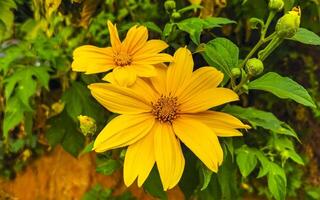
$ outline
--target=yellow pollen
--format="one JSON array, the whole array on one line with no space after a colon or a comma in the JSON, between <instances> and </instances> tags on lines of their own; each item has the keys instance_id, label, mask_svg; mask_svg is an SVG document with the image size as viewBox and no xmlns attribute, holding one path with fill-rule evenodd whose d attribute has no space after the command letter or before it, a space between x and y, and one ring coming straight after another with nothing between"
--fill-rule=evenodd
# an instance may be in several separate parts
<instances>
[{"instance_id":1,"label":"yellow pollen","mask_svg":"<svg viewBox=\"0 0 320 200\"><path fill-rule=\"evenodd\" d=\"M158 120L162 123L167 122L172 123L174 119L178 118L177 117L177 114L179 110L177 101L177 97L169 97L162 95L161 96L157 101L156 103L151 102L153 109L152 107L152 112L157 120Z\"/></svg>"},{"instance_id":2,"label":"yellow pollen","mask_svg":"<svg viewBox=\"0 0 320 200\"><path fill-rule=\"evenodd\" d=\"M121 66L122 67L128 65L130 65L132 61L132 60L131 56L126 53L122 52L118 52L120 53L115 53L113 57L114 61L117 66Z\"/></svg>"}]
</instances>

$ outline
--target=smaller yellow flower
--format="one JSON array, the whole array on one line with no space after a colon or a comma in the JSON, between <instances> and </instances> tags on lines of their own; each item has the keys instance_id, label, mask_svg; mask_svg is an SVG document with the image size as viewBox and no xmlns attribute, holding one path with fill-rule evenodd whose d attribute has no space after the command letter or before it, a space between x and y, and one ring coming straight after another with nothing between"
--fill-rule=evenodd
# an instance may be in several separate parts
<instances>
[{"instance_id":1,"label":"smaller yellow flower","mask_svg":"<svg viewBox=\"0 0 320 200\"><path fill-rule=\"evenodd\" d=\"M130 86L135 82L137 77L151 77L156 75L156 70L154 65L159 63L172 61L172 56L160 52L169 46L164 41L158 40L151 40L147 41L148 37L148 29L144 26L134 26L129 30L125 39L123 42L120 41L117 30L115 25L108 21L108 27L110 35L111 47L101 48L90 45L86 45L79 47L74 51L73 56L74 60L72 64L72 70L79 72L84 72L87 74L91 74L105 72L112 70L114 70L103 79L107 81L115 80L115 83L122 86Z\"/></svg>"}]
</instances>

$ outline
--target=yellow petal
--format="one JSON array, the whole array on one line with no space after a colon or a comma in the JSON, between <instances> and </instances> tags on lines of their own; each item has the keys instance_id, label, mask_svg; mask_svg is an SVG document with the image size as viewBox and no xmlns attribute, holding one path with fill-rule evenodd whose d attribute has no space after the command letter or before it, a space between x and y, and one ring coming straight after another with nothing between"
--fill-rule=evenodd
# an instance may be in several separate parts
<instances>
[{"instance_id":1,"label":"yellow petal","mask_svg":"<svg viewBox=\"0 0 320 200\"><path fill-rule=\"evenodd\" d=\"M206 111L204 112L187 115L187 116L198 120L207 125L217 136L221 137L242 136L242 133L239 131L235 129L239 128L243 128L247 129L251 127L249 126L244 124L238 119L228 114L220 112L212 111Z\"/></svg>"},{"instance_id":2,"label":"yellow petal","mask_svg":"<svg viewBox=\"0 0 320 200\"><path fill-rule=\"evenodd\" d=\"M148 37L148 31L146 27L145 26L141 26L137 27L138 26L134 26L129 29L129 30L124 41L123 42L123 50L124 50L132 55L136 53L138 50L142 49L145 45L147 41Z\"/></svg>"},{"instance_id":3,"label":"yellow petal","mask_svg":"<svg viewBox=\"0 0 320 200\"><path fill-rule=\"evenodd\" d=\"M135 92L135 93L139 95L139 96L144 98L146 102L155 102L158 98L159 96L154 90L151 86L151 84L146 81L148 80L144 80L141 78L137 78L136 83L129 87Z\"/></svg>"},{"instance_id":4,"label":"yellow petal","mask_svg":"<svg viewBox=\"0 0 320 200\"><path fill-rule=\"evenodd\" d=\"M127 66L125 67L118 67L114 68L113 73L113 77L115 81L116 81L118 85L123 86L125 87L130 86L136 81L137 76L135 71L131 66Z\"/></svg>"},{"instance_id":5,"label":"yellow petal","mask_svg":"<svg viewBox=\"0 0 320 200\"><path fill-rule=\"evenodd\" d=\"M168 44L161 40L148 40L145 45L138 51L134 54L134 57L138 60L142 58L145 58L146 54L156 54L162 51L168 47Z\"/></svg>"},{"instance_id":6,"label":"yellow petal","mask_svg":"<svg viewBox=\"0 0 320 200\"><path fill-rule=\"evenodd\" d=\"M166 80L167 66L165 64L161 63L161 64L156 65L157 76L151 77L150 79L152 84L156 90L160 95L162 94L166 94Z\"/></svg>"},{"instance_id":7,"label":"yellow petal","mask_svg":"<svg viewBox=\"0 0 320 200\"><path fill-rule=\"evenodd\" d=\"M140 58L134 57L131 59L133 60L132 63L134 65L152 65L164 62L171 62L173 59L171 55L164 53L152 54L154 53L147 53L142 57L138 57Z\"/></svg>"},{"instance_id":8,"label":"yellow petal","mask_svg":"<svg viewBox=\"0 0 320 200\"><path fill-rule=\"evenodd\" d=\"M174 132L185 145L212 171L217 172L218 166L222 163L223 157L223 152L217 137L211 129L207 126L199 121L183 115L181 115L173 121Z\"/></svg>"},{"instance_id":9,"label":"yellow petal","mask_svg":"<svg viewBox=\"0 0 320 200\"><path fill-rule=\"evenodd\" d=\"M79 47L74 50L73 55L72 70L75 71L81 72L85 72L88 74L104 72L111 70L114 66L112 54L113 56L113 53L111 47L105 48L101 48L89 45L85 45L80 47Z\"/></svg>"},{"instance_id":10,"label":"yellow petal","mask_svg":"<svg viewBox=\"0 0 320 200\"><path fill-rule=\"evenodd\" d=\"M118 116L111 120L99 134L95 140L93 149L97 152L103 152L108 150L122 147L130 145L138 141L149 133L154 123L155 119L149 114L136 114L134 115L122 115Z\"/></svg>"},{"instance_id":11,"label":"yellow petal","mask_svg":"<svg viewBox=\"0 0 320 200\"><path fill-rule=\"evenodd\" d=\"M131 89L107 83L95 83L88 86L91 91L92 96L101 104L109 110L115 113L126 114L135 114L147 112L151 112L151 107L150 102L146 102L144 98L140 96Z\"/></svg>"},{"instance_id":12,"label":"yellow petal","mask_svg":"<svg viewBox=\"0 0 320 200\"><path fill-rule=\"evenodd\" d=\"M178 91L181 91L185 85L186 84L187 84L191 77L192 76L193 66L194 65L192 56L190 51L186 48L180 48L175 52L174 56L174 60L169 66L167 73L167 83L168 91L166 91L170 93L174 96L178 96Z\"/></svg>"},{"instance_id":13,"label":"yellow petal","mask_svg":"<svg viewBox=\"0 0 320 200\"><path fill-rule=\"evenodd\" d=\"M102 80L106 81L113 84L118 84L115 79L114 76L115 75L111 72L109 73L102 78Z\"/></svg>"},{"instance_id":14,"label":"yellow petal","mask_svg":"<svg viewBox=\"0 0 320 200\"><path fill-rule=\"evenodd\" d=\"M116 26L111 23L112 22L108 20L107 25L108 23L108 28L110 36L111 44L112 48L115 52L119 52L121 49L121 42L119 38L118 33Z\"/></svg>"},{"instance_id":15,"label":"yellow petal","mask_svg":"<svg viewBox=\"0 0 320 200\"><path fill-rule=\"evenodd\" d=\"M134 181L138 176L138 185L140 188L148 176L153 167L155 162L154 151L154 135L152 129L146 136L135 143L129 146L126 153L124 163L124 181L127 187L129 187Z\"/></svg>"},{"instance_id":16,"label":"yellow petal","mask_svg":"<svg viewBox=\"0 0 320 200\"><path fill-rule=\"evenodd\" d=\"M183 171L184 165L184 159L181 153L181 148L175 136L171 125L167 123L162 123L156 122L154 142L155 153L155 157L160 176L164 190L170 189L175 186L180 179ZM180 148L180 150L177 149Z\"/></svg>"},{"instance_id":17,"label":"yellow petal","mask_svg":"<svg viewBox=\"0 0 320 200\"><path fill-rule=\"evenodd\" d=\"M182 102L185 101L189 100L192 96L198 93L208 89L215 88L220 84L223 79L223 73L212 67L202 67L193 72L192 76L188 84L179 96L179 98Z\"/></svg>"},{"instance_id":18,"label":"yellow petal","mask_svg":"<svg viewBox=\"0 0 320 200\"><path fill-rule=\"evenodd\" d=\"M231 90L226 88L215 88L211 89L205 90L199 93L197 93L190 97L189 99L182 101L178 98L178 100L181 105L180 104L180 109L182 113L193 113L202 112L207 110L213 107L221 105L230 102L234 101L239 100L239 98L237 94Z\"/></svg>"},{"instance_id":19,"label":"yellow petal","mask_svg":"<svg viewBox=\"0 0 320 200\"><path fill-rule=\"evenodd\" d=\"M137 76L142 77L152 77L157 75L157 72L154 66L153 65L149 65L145 64L146 65L135 65L129 66L134 70L137 75Z\"/></svg>"}]
</instances>

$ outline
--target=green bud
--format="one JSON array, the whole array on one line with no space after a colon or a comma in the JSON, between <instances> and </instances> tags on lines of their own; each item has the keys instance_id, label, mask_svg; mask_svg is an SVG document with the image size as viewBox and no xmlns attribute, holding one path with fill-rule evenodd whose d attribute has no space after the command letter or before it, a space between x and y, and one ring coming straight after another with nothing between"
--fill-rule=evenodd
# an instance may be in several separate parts
<instances>
[{"instance_id":1,"label":"green bud","mask_svg":"<svg viewBox=\"0 0 320 200\"><path fill-rule=\"evenodd\" d=\"M172 14L172 18L177 19L179 19L181 16L179 12L173 12Z\"/></svg>"},{"instance_id":2,"label":"green bud","mask_svg":"<svg viewBox=\"0 0 320 200\"><path fill-rule=\"evenodd\" d=\"M273 11L278 12L282 10L284 6L284 4L283 0L270 0L268 5L269 9Z\"/></svg>"},{"instance_id":3,"label":"green bud","mask_svg":"<svg viewBox=\"0 0 320 200\"><path fill-rule=\"evenodd\" d=\"M276 32L279 38L290 38L294 36L298 30L300 25L301 12L299 7L296 7L294 8L278 20L277 24L276 25Z\"/></svg>"},{"instance_id":4,"label":"green bud","mask_svg":"<svg viewBox=\"0 0 320 200\"><path fill-rule=\"evenodd\" d=\"M165 0L164 6L166 10L172 10L176 8L176 4L174 0L167 0L166 2Z\"/></svg>"},{"instance_id":5,"label":"green bud","mask_svg":"<svg viewBox=\"0 0 320 200\"><path fill-rule=\"evenodd\" d=\"M252 58L248 60L246 64L246 70L248 74L252 76L256 76L262 73L264 69L264 66L262 61L256 58Z\"/></svg>"},{"instance_id":6,"label":"green bud","mask_svg":"<svg viewBox=\"0 0 320 200\"><path fill-rule=\"evenodd\" d=\"M77 117L79 118L78 119L80 123L80 128L84 136L93 135L96 131L97 128L95 120L93 118L86 116L81 115Z\"/></svg>"},{"instance_id":7,"label":"green bud","mask_svg":"<svg viewBox=\"0 0 320 200\"><path fill-rule=\"evenodd\" d=\"M240 77L241 73L241 69L239 68L232 68L231 71L232 77L236 78Z\"/></svg>"}]
</instances>

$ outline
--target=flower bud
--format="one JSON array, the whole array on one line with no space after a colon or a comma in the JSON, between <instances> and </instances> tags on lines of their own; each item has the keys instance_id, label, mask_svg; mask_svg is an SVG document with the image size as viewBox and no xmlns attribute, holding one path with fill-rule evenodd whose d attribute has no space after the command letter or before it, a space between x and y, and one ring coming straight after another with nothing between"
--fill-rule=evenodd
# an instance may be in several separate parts
<instances>
[{"instance_id":1,"label":"flower bud","mask_svg":"<svg viewBox=\"0 0 320 200\"><path fill-rule=\"evenodd\" d=\"M300 22L301 12L299 7L296 7L294 8L278 20L277 24L276 25L276 32L279 38L289 38L293 37L298 30L300 25Z\"/></svg>"},{"instance_id":2,"label":"flower bud","mask_svg":"<svg viewBox=\"0 0 320 200\"><path fill-rule=\"evenodd\" d=\"M282 10L284 6L284 4L283 0L270 0L268 5L269 9L273 11L278 12Z\"/></svg>"},{"instance_id":3,"label":"flower bud","mask_svg":"<svg viewBox=\"0 0 320 200\"><path fill-rule=\"evenodd\" d=\"M252 76L256 76L262 73L264 69L264 66L262 61L256 58L252 58L248 60L246 64L246 70L248 74Z\"/></svg>"},{"instance_id":4,"label":"flower bud","mask_svg":"<svg viewBox=\"0 0 320 200\"><path fill-rule=\"evenodd\" d=\"M179 19L181 16L179 12L173 12L172 14L172 18L177 19Z\"/></svg>"},{"instance_id":5,"label":"flower bud","mask_svg":"<svg viewBox=\"0 0 320 200\"><path fill-rule=\"evenodd\" d=\"M165 0L164 6L166 10L172 10L176 8L176 4L174 0L167 0L166 2Z\"/></svg>"},{"instance_id":6,"label":"flower bud","mask_svg":"<svg viewBox=\"0 0 320 200\"><path fill-rule=\"evenodd\" d=\"M96 131L96 123L94 119L90 117L81 115L77 117L79 118L78 119L80 123L80 128L84 136L93 135Z\"/></svg>"},{"instance_id":7,"label":"flower bud","mask_svg":"<svg viewBox=\"0 0 320 200\"><path fill-rule=\"evenodd\" d=\"M237 68L232 68L231 71L232 77L236 78L240 77L241 73L241 69L236 67Z\"/></svg>"}]
</instances>

